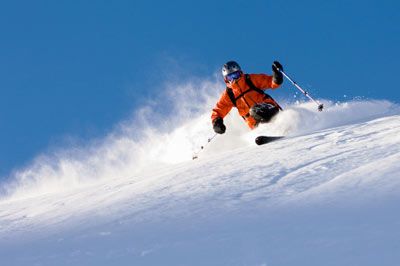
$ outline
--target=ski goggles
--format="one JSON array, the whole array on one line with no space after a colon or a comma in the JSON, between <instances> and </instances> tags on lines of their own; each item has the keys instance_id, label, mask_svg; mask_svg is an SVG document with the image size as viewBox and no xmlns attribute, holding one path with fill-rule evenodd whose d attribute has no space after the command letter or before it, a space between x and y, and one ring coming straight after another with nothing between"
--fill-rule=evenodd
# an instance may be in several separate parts
<instances>
[{"instance_id":1,"label":"ski goggles","mask_svg":"<svg viewBox=\"0 0 400 266\"><path fill-rule=\"evenodd\" d=\"M231 82L240 78L242 73L240 72L242 71L236 71L234 72L229 74L225 77L227 81Z\"/></svg>"}]
</instances>

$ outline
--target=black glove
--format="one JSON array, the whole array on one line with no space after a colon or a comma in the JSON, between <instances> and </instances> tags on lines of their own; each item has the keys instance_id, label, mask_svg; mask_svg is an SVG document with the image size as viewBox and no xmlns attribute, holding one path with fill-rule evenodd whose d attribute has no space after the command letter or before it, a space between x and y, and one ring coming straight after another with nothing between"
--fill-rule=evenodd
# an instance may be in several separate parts
<instances>
[{"instance_id":1,"label":"black glove","mask_svg":"<svg viewBox=\"0 0 400 266\"><path fill-rule=\"evenodd\" d=\"M220 134L224 134L226 130L226 126L223 123L223 119L219 117L214 120L213 121L213 128L216 133Z\"/></svg>"},{"instance_id":2,"label":"black glove","mask_svg":"<svg viewBox=\"0 0 400 266\"><path fill-rule=\"evenodd\" d=\"M274 61L272 65L273 75L273 82L276 84L281 85L283 82L283 74L279 71L283 71L283 67L282 66L278 61Z\"/></svg>"}]
</instances>

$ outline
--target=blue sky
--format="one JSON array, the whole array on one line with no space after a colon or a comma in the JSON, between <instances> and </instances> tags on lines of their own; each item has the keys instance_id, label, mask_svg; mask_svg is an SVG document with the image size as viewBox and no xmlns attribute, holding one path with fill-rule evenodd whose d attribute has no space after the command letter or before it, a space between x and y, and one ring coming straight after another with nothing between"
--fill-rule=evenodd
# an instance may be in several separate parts
<instances>
[{"instance_id":1,"label":"blue sky","mask_svg":"<svg viewBox=\"0 0 400 266\"><path fill-rule=\"evenodd\" d=\"M165 89L161 84L170 70L185 80L191 77L210 78L225 61L233 59L238 61L247 72L270 72L271 61L278 59L292 76L319 98L341 100L359 97L370 99L388 99L395 102L400 102L399 87L397 83L400 40L400 3L395 1L252 1L231 0L226 1L9 1L0 5L0 175L6 175L13 169L17 169L30 161L38 154L54 147L62 146L65 139L74 138L84 141L105 135L115 124L126 118L147 99ZM289 97L293 91L286 81L280 97Z\"/></svg>"}]
</instances>

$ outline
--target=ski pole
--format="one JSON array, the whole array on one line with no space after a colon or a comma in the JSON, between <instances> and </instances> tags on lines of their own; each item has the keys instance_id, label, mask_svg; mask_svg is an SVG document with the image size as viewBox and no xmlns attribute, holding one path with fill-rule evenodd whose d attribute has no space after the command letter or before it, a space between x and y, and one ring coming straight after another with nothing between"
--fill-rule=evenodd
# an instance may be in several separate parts
<instances>
[{"instance_id":1,"label":"ski pole","mask_svg":"<svg viewBox=\"0 0 400 266\"><path fill-rule=\"evenodd\" d=\"M215 133L212 137L208 138L207 142L206 144L201 146L199 151L194 153L192 157L192 160L194 160L198 158L199 153L203 150L204 150L205 147L219 134Z\"/></svg>"},{"instance_id":2,"label":"ski pole","mask_svg":"<svg viewBox=\"0 0 400 266\"><path fill-rule=\"evenodd\" d=\"M294 86L298 89L307 97L312 101L318 105L318 111L322 111L324 106L320 103L312 98L307 91L303 89L291 78L282 70L278 68L278 72L279 70Z\"/></svg>"}]
</instances>

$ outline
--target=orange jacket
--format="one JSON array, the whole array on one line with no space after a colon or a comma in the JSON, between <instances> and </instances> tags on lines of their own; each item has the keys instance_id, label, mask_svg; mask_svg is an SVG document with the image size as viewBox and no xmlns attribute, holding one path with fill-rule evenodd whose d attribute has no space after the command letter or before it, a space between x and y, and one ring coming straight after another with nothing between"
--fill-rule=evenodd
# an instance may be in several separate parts
<instances>
[{"instance_id":1,"label":"orange jacket","mask_svg":"<svg viewBox=\"0 0 400 266\"><path fill-rule=\"evenodd\" d=\"M278 106L274 100L265 97L257 91L252 90L247 93L243 96L236 100L236 106L238 110L240 116L244 118L248 126L252 129L257 125L255 119L248 115L250 109L254 104L259 103L270 103L276 106ZM218 117L224 118L230 111L234 105L231 100L228 94L225 89L212 111L211 120L214 121ZM256 87L263 90L268 89L275 89L279 87L279 85L273 82L273 77L265 74L249 74L251 80ZM227 83L227 87L231 88L236 99L241 93L242 93L249 89L249 87L245 79L244 73L240 78L233 83Z\"/></svg>"}]
</instances>

